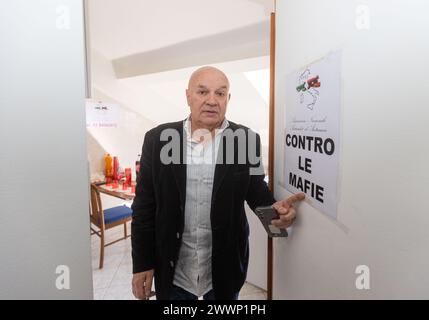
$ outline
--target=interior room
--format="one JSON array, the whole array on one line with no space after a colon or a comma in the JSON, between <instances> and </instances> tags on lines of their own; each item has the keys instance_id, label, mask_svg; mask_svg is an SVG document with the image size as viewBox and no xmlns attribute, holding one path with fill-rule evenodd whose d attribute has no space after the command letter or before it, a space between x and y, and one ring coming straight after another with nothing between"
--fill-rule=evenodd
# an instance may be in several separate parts
<instances>
[{"instance_id":1,"label":"interior room","mask_svg":"<svg viewBox=\"0 0 429 320\"><path fill-rule=\"evenodd\" d=\"M105 181L105 155L119 159L119 170L125 180L125 168L130 168L133 182L136 176L136 165L140 160L145 132L162 123L183 120L189 115L185 92L188 80L193 71L205 65L216 66L229 76L231 97L226 115L229 120L247 125L261 135L263 150L263 161L266 171L268 164L268 144L270 36L270 15L274 8L274 1L251 1L247 0L207 2L203 7L199 1L173 1L167 6L163 2L132 0L121 1L109 0L92 0L87 2L87 31L89 40L91 97L87 108L100 108L87 117L88 160L92 182ZM130 237L104 248L104 265L100 269L100 237L93 233L91 237L94 292L94 299L133 299L131 288L132 269ZM264 229L250 208L246 207L249 222L251 226L250 247L251 254L247 282L240 294L240 299L266 299L267 281L267 241ZM123 205L130 207L133 199L121 199L114 195L100 192L101 207L105 210ZM122 224L105 231L105 244L125 236ZM107 191L114 191L122 188L108 185ZM129 220L126 224L129 234L130 226ZM109 119L109 111L115 119ZM111 110L102 110L103 106Z\"/></svg>"}]
</instances>

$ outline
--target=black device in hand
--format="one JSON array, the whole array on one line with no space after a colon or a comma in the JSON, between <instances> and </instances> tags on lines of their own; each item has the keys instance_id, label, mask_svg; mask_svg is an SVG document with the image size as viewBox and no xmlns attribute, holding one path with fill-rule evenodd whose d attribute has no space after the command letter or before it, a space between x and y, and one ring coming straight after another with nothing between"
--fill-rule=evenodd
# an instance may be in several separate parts
<instances>
[{"instance_id":1,"label":"black device in hand","mask_svg":"<svg viewBox=\"0 0 429 320\"><path fill-rule=\"evenodd\" d=\"M256 207L255 212L258 217L261 221L265 229L270 237L287 237L288 235L287 230L283 228L279 228L273 225L271 221L275 219L279 219L279 216L276 210L271 206L268 206L264 207Z\"/></svg>"}]
</instances>

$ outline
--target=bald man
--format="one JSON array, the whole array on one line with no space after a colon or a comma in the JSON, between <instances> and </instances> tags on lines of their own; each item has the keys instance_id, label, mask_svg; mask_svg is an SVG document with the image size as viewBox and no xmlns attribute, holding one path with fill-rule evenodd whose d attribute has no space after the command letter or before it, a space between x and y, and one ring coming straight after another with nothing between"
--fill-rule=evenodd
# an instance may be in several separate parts
<instances>
[{"instance_id":1,"label":"bald man","mask_svg":"<svg viewBox=\"0 0 429 320\"><path fill-rule=\"evenodd\" d=\"M139 299L147 299L152 295L151 289L154 278L157 299L168 300L195 300L202 296L204 300L230 299L236 300L246 278L249 254L248 242L249 228L244 207L245 200L253 211L258 206L273 206L279 214L279 220L273 220L273 225L283 229L293 224L296 214L293 203L304 199L304 194L298 194L281 201L276 201L267 186L260 158L260 137L249 128L227 120L225 116L230 98L228 77L220 70L212 67L204 67L197 70L191 75L186 93L190 114L186 120L163 124L147 132L145 136L140 164L140 173L137 178L136 195L133 203L132 240L133 275L132 286L135 297Z\"/></svg>"}]
</instances>

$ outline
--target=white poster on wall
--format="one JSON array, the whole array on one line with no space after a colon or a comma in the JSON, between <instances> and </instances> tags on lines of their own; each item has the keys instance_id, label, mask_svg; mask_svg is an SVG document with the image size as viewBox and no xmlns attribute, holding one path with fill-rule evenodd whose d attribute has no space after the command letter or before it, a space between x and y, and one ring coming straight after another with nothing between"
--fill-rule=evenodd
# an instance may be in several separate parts
<instances>
[{"instance_id":1,"label":"white poster on wall","mask_svg":"<svg viewBox=\"0 0 429 320\"><path fill-rule=\"evenodd\" d=\"M302 192L306 193L309 203L325 214L335 219L337 215L337 184L339 169L340 107L341 103L340 88L341 84L340 79L341 57L340 52L335 52L304 68L287 76L286 80L285 97L286 104L285 108L286 120L284 145L285 149L284 182L286 189L293 193Z\"/></svg>"},{"instance_id":2,"label":"white poster on wall","mask_svg":"<svg viewBox=\"0 0 429 320\"><path fill-rule=\"evenodd\" d=\"M101 101L87 100L86 103L86 121L87 127L100 128L107 128L111 127L116 128L118 125L120 114L119 108L117 105L109 103L105 103Z\"/></svg>"}]
</instances>

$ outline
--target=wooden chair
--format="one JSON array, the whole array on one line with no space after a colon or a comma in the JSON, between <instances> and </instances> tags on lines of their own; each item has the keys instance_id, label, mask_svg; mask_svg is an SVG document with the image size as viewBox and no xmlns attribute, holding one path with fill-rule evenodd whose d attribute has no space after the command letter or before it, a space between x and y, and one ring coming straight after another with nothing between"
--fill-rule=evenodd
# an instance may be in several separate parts
<instances>
[{"instance_id":1,"label":"wooden chair","mask_svg":"<svg viewBox=\"0 0 429 320\"><path fill-rule=\"evenodd\" d=\"M132 220L132 210L128 207L124 205L115 207L109 209L103 210L101 202L100 192L95 184L91 184L90 218L91 226L91 235L95 234L99 236L101 240L100 247L100 256L99 269L103 268L104 254L104 247L108 246L117 242L125 239L131 235L127 235L127 222ZM122 224L124 225L124 237L116 240L109 243L105 244L105 231ZM95 225L99 230L95 230L91 225Z\"/></svg>"}]
</instances>

